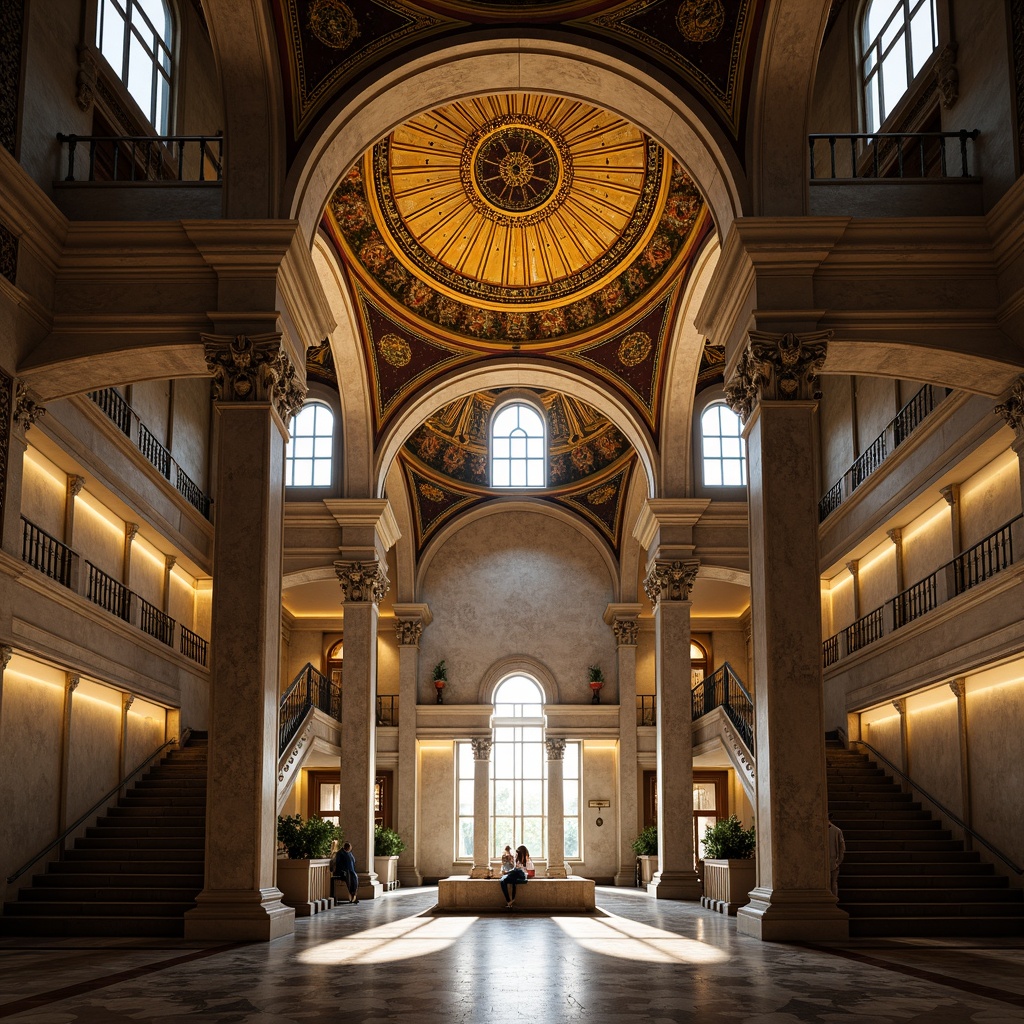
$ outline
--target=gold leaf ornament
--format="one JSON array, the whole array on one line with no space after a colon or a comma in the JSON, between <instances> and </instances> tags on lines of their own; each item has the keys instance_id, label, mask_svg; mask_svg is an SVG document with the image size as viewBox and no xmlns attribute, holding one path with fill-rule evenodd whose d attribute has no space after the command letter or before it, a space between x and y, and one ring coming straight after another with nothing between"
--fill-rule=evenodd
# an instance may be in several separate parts
<instances>
[{"instance_id":1,"label":"gold leaf ornament","mask_svg":"<svg viewBox=\"0 0 1024 1024\"><path fill-rule=\"evenodd\" d=\"M719 35L724 24L725 12L722 0L683 0L678 9L676 17L676 25L682 35L688 42L705 43L712 41Z\"/></svg>"},{"instance_id":2,"label":"gold leaf ornament","mask_svg":"<svg viewBox=\"0 0 1024 1024\"><path fill-rule=\"evenodd\" d=\"M350 8L340 0L314 0L309 12L309 28L317 39L326 46L341 51L347 50L360 34L358 22Z\"/></svg>"},{"instance_id":3,"label":"gold leaf ornament","mask_svg":"<svg viewBox=\"0 0 1024 1024\"><path fill-rule=\"evenodd\" d=\"M625 337L618 348L617 357L620 363L627 367L632 367L641 363L649 356L652 346L652 340L649 334L643 331L634 331Z\"/></svg>"},{"instance_id":4,"label":"gold leaf ornament","mask_svg":"<svg viewBox=\"0 0 1024 1024\"><path fill-rule=\"evenodd\" d=\"M390 365L397 368L405 367L411 360L411 349L408 343L396 334L389 333L382 336L378 342L378 350L382 358Z\"/></svg>"}]
</instances>

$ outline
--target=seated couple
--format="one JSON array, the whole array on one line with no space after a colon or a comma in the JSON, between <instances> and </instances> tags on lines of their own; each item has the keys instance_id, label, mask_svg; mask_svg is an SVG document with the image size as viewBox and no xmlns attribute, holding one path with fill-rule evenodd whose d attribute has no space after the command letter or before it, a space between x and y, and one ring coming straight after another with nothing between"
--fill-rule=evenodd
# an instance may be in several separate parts
<instances>
[{"instance_id":1,"label":"seated couple","mask_svg":"<svg viewBox=\"0 0 1024 1024\"><path fill-rule=\"evenodd\" d=\"M516 896L516 885L524 884L535 875L535 869L527 848L521 845L516 851L514 859L510 847L506 845L502 859L502 873L500 881L501 890L506 901L506 909L513 909ZM511 897L509 891L511 885Z\"/></svg>"}]
</instances>

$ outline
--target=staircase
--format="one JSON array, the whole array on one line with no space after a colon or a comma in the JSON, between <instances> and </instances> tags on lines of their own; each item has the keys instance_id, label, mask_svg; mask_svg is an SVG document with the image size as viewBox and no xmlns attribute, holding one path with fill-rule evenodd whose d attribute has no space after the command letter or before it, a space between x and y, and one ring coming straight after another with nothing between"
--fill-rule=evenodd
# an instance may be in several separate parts
<instances>
[{"instance_id":1,"label":"staircase","mask_svg":"<svg viewBox=\"0 0 1024 1024\"><path fill-rule=\"evenodd\" d=\"M846 839L846 853L839 875L839 907L849 913L850 937L904 936L1024 936L1024 892L1010 888L1006 878L995 875L992 865L981 863L978 853L965 851L963 841L954 839L948 830L866 756L851 750L830 746L826 748L829 811Z\"/></svg>"},{"instance_id":2,"label":"staircase","mask_svg":"<svg viewBox=\"0 0 1024 1024\"><path fill-rule=\"evenodd\" d=\"M186 747L173 751L135 783L61 859L48 865L46 873L33 876L31 887L20 889L17 901L6 902L0 922L0 934L30 936L138 936L183 937L185 912L193 907L204 882L204 860L207 763L207 734L193 732Z\"/></svg>"}]
</instances>

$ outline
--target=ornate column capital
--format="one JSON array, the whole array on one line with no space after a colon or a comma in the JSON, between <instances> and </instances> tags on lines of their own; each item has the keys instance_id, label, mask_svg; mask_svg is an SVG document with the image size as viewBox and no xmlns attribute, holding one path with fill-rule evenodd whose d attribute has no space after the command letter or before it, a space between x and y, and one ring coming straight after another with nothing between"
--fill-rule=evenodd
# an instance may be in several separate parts
<instances>
[{"instance_id":1,"label":"ornate column capital","mask_svg":"<svg viewBox=\"0 0 1024 1024\"><path fill-rule=\"evenodd\" d=\"M859 559L854 559L845 563L845 566L855 580L859 575Z\"/></svg>"},{"instance_id":2,"label":"ornate column capital","mask_svg":"<svg viewBox=\"0 0 1024 1024\"><path fill-rule=\"evenodd\" d=\"M241 335L233 336L203 335L206 364L213 377L214 399L224 402L270 401L286 424L301 407L308 389L299 378L294 366L282 347L280 334L271 333L251 336Z\"/></svg>"},{"instance_id":3,"label":"ornate column capital","mask_svg":"<svg viewBox=\"0 0 1024 1024\"><path fill-rule=\"evenodd\" d=\"M634 617L616 617L611 625L615 638L617 647L636 647L639 629L638 619Z\"/></svg>"},{"instance_id":4,"label":"ornate column capital","mask_svg":"<svg viewBox=\"0 0 1024 1024\"><path fill-rule=\"evenodd\" d=\"M1024 374L1015 381L1006 397L994 407L994 411L1003 418L1014 431L1018 439L1024 439Z\"/></svg>"},{"instance_id":5,"label":"ornate column capital","mask_svg":"<svg viewBox=\"0 0 1024 1024\"><path fill-rule=\"evenodd\" d=\"M81 492L85 486L86 480L83 476L71 474L67 478L67 489L69 497L77 497Z\"/></svg>"},{"instance_id":6,"label":"ornate column capital","mask_svg":"<svg viewBox=\"0 0 1024 1024\"><path fill-rule=\"evenodd\" d=\"M132 694L123 694L122 704L123 710L126 714L137 698Z\"/></svg>"},{"instance_id":7,"label":"ornate column capital","mask_svg":"<svg viewBox=\"0 0 1024 1024\"><path fill-rule=\"evenodd\" d=\"M949 682L949 687L956 696L958 701L962 701L966 695L966 682L964 678L958 678Z\"/></svg>"},{"instance_id":8,"label":"ornate column capital","mask_svg":"<svg viewBox=\"0 0 1024 1024\"><path fill-rule=\"evenodd\" d=\"M887 531L887 538L898 548L902 546L902 528L894 528Z\"/></svg>"},{"instance_id":9,"label":"ornate column capital","mask_svg":"<svg viewBox=\"0 0 1024 1024\"><path fill-rule=\"evenodd\" d=\"M65 685L66 693L71 694L77 689L80 682L80 676L68 674L66 677L66 683Z\"/></svg>"},{"instance_id":10,"label":"ornate column capital","mask_svg":"<svg viewBox=\"0 0 1024 1024\"><path fill-rule=\"evenodd\" d=\"M45 408L33 399L26 384L19 380L16 387L13 422L25 432L46 412Z\"/></svg>"},{"instance_id":11,"label":"ornate column capital","mask_svg":"<svg viewBox=\"0 0 1024 1024\"><path fill-rule=\"evenodd\" d=\"M563 761L566 744L566 740L562 738L545 739L547 760L552 761Z\"/></svg>"},{"instance_id":12,"label":"ornate column capital","mask_svg":"<svg viewBox=\"0 0 1024 1024\"><path fill-rule=\"evenodd\" d=\"M955 105L959 94L959 84L958 71L956 65L957 46L956 42L950 42L938 53L933 67L935 77L942 99L943 108L950 109Z\"/></svg>"},{"instance_id":13,"label":"ornate column capital","mask_svg":"<svg viewBox=\"0 0 1024 1024\"><path fill-rule=\"evenodd\" d=\"M748 336L748 342L726 386L726 401L745 423L761 400L817 400L822 396L817 384L817 375L824 362L831 331L817 332L801 335L790 333L778 335L752 330Z\"/></svg>"},{"instance_id":14,"label":"ornate column capital","mask_svg":"<svg viewBox=\"0 0 1024 1024\"><path fill-rule=\"evenodd\" d=\"M675 601L688 600L699 570L700 560L656 560L645 577L643 585L646 594L656 608L662 600Z\"/></svg>"},{"instance_id":15,"label":"ornate column capital","mask_svg":"<svg viewBox=\"0 0 1024 1024\"><path fill-rule=\"evenodd\" d=\"M950 484L940 488L940 494L950 507L954 506L959 501L960 491L960 484Z\"/></svg>"},{"instance_id":16,"label":"ornate column capital","mask_svg":"<svg viewBox=\"0 0 1024 1024\"><path fill-rule=\"evenodd\" d=\"M333 564L341 586L343 596L342 603L351 602L371 602L378 603L387 595L390 584L383 566L379 561L359 562L346 562L338 561Z\"/></svg>"},{"instance_id":17,"label":"ornate column capital","mask_svg":"<svg viewBox=\"0 0 1024 1024\"><path fill-rule=\"evenodd\" d=\"M3 644L5 645L0 645L0 672L6 669L13 656L14 650L11 645Z\"/></svg>"},{"instance_id":18,"label":"ornate column capital","mask_svg":"<svg viewBox=\"0 0 1024 1024\"><path fill-rule=\"evenodd\" d=\"M176 565L177 560L177 556L173 555L165 555L165 568L166 572L170 573Z\"/></svg>"},{"instance_id":19,"label":"ornate column capital","mask_svg":"<svg viewBox=\"0 0 1024 1024\"><path fill-rule=\"evenodd\" d=\"M902 718L906 713L906 698L899 698L891 702L893 707L894 707Z\"/></svg>"},{"instance_id":20,"label":"ornate column capital","mask_svg":"<svg viewBox=\"0 0 1024 1024\"><path fill-rule=\"evenodd\" d=\"M474 738L470 740L473 750L474 760L479 761L489 761L493 742L491 738Z\"/></svg>"},{"instance_id":21,"label":"ornate column capital","mask_svg":"<svg viewBox=\"0 0 1024 1024\"><path fill-rule=\"evenodd\" d=\"M128 544L131 544L137 536L140 528L139 524L135 523L129 523L125 522L125 539Z\"/></svg>"},{"instance_id":22,"label":"ornate column capital","mask_svg":"<svg viewBox=\"0 0 1024 1024\"><path fill-rule=\"evenodd\" d=\"M397 642L400 647L418 647L424 627L421 619L396 619L395 625Z\"/></svg>"}]
</instances>

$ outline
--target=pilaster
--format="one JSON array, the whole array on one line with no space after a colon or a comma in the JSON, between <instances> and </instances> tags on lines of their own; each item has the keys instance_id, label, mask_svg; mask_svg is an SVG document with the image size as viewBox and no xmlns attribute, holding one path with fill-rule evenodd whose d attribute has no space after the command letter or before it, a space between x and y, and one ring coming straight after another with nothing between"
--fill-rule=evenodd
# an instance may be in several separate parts
<instances>
[{"instance_id":1,"label":"pilaster","mask_svg":"<svg viewBox=\"0 0 1024 1024\"><path fill-rule=\"evenodd\" d=\"M1014 432L1014 439L1011 446L1018 459L1018 471L1022 513L1024 510L1024 374L1016 380L1003 400L995 406L994 411L1004 419ZM1014 544L1020 550L1024 550L1024 519L1018 519L1014 525L1012 536Z\"/></svg>"},{"instance_id":2,"label":"pilaster","mask_svg":"<svg viewBox=\"0 0 1024 1024\"><path fill-rule=\"evenodd\" d=\"M545 740L548 773L547 856L548 863L547 877L556 878L567 878L564 853L564 755L566 744L565 738L549 738Z\"/></svg>"},{"instance_id":3,"label":"pilaster","mask_svg":"<svg viewBox=\"0 0 1024 1024\"><path fill-rule=\"evenodd\" d=\"M489 738L473 738L471 742L474 760L474 825L472 878L486 878L489 873L489 808L490 760L493 741Z\"/></svg>"}]
</instances>

